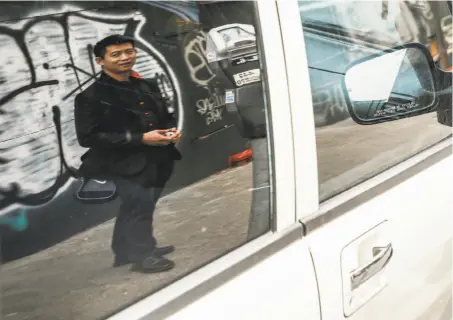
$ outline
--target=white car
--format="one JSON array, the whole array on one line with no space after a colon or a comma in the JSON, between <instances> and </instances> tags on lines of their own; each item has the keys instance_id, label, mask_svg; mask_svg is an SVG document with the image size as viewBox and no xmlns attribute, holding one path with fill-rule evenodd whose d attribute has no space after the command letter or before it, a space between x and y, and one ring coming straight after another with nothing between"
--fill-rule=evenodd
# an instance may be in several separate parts
<instances>
[{"instance_id":1,"label":"white car","mask_svg":"<svg viewBox=\"0 0 453 320\"><path fill-rule=\"evenodd\" d=\"M400 6L391 1L262 1L194 1L74 2L38 1L31 3L0 2L0 50L5 58L0 70L0 227L10 227L14 237L8 238L2 233L0 319L129 320L141 319L202 320L452 320L452 111L451 42L443 41L451 36L451 8L446 1L417 2L416 13L408 2ZM50 109L58 105L62 112L62 148L73 166L81 153L73 132L73 95L100 72L89 46L111 33L134 34L137 52L136 71L147 78L161 78L160 89L171 101L182 137L176 146L183 155L153 214L153 226L140 225L163 244L173 244L176 250L165 256L176 263L171 271L153 274L138 273L126 263L113 269L111 245L115 214L122 204L109 196L109 203L83 202L91 191L115 191L106 183L95 181L85 189L69 183L60 161ZM14 183L36 196L23 197ZM19 210L20 215L6 216L4 209ZM229 167L235 158L242 166ZM414 35L431 29L437 32ZM404 19L410 23L401 30Z\"/></svg>"}]
</instances>

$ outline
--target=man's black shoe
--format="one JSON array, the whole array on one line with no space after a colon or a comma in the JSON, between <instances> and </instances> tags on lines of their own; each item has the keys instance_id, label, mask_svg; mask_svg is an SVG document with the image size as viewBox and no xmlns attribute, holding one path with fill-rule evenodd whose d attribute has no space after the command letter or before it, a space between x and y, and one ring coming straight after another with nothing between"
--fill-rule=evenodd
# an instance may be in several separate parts
<instances>
[{"instance_id":1,"label":"man's black shoe","mask_svg":"<svg viewBox=\"0 0 453 320\"><path fill-rule=\"evenodd\" d=\"M114 264L113 262L113 267L120 267L131 263L140 261L142 259L138 257L133 255L126 255L122 254L120 255L115 255ZM168 246L157 247L152 250L151 254L155 256L162 256L171 253L175 250L174 246L170 245Z\"/></svg>"},{"instance_id":2,"label":"man's black shoe","mask_svg":"<svg viewBox=\"0 0 453 320\"><path fill-rule=\"evenodd\" d=\"M139 272L144 273L154 273L167 271L173 269L176 264L172 261L162 257L151 255L136 263L131 267L131 271Z\"/></svg>"},{"instance_id":3,"label":"man's black shoe","mask_svg":"<svg viewBox=\"0 0 453 320\"><path fill-rule=\"evenodd\" d=\"M175 247L171 245L167 245L169 246L156 247L152 252L153 255L158 256L162 256L171 253L175 250Z\"/></svg>"}]
</instances>

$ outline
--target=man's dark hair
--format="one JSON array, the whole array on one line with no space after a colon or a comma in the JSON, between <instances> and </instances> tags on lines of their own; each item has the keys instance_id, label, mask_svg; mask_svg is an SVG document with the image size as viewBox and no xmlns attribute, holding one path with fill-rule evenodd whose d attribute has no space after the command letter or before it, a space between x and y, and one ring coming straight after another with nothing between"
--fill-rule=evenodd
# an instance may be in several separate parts
<instances>
[{"instance_id":1,"label":"man's dark hair","mask_svg":"<svg viewBox=\"0 0 453 320\"><path fill-rule=\"evenodd\" d=\"M135 42L133 38L128 36L120 35L110 35L101 40L96 43L93 49L93 52L95 57L104 58L106 52L106 48L111 45L130 43L135 47Z\"/></svg>"}]
</instances>

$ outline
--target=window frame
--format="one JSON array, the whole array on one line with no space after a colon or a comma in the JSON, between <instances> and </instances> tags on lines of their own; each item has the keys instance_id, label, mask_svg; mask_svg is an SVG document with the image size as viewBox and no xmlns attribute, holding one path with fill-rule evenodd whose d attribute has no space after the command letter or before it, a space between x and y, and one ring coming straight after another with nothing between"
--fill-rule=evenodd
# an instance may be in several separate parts
<instances>
[{"instance_id":1,"label":"window frame","mask_svg":"<svg viewBox=\"0 0 453 320\"><path fill-rule=\"evenodd\" d=\"M298 220L315 212L319 209L318 174L317 148L316 143L315 125L311 85L302 24L297 0L285 0L277 2L280 20L283 45L285 54L291 108L292 122L295 144L294 143L295 163L296 193L296 215Z\"/></svg>"},{"instance_id":2,"label":"window frame","mask_svg":"<svg viewBox=\"0 0 453 320\"><path fill-rule=\"evenodd\" d=\"M270 152L270 173L273 177L273 184L271 192L272 202L272 218L271 230L265 234L224 255L216 260L192 272L183 278L178 280L109 317L110 320L151 319L162 319L176 312L243 272L302 237L302 225L296 220L296 209L294 161L294 147L289 93L284 54L280 29L280 23L276 3L272 1L255 1L256 27L259 35L258 39L261 48L262 74L268 114L268 148Z\"/></svg>"}]
</instances>

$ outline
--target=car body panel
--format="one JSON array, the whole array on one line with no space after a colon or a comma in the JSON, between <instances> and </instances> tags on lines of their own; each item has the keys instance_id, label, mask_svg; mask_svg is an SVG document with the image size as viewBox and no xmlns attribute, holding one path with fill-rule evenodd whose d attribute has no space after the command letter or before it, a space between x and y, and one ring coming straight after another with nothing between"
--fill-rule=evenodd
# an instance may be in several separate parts
<instances>
[{"instance_id":1,"label":"car body panel","mask_svg":"<svg viewBox=\"0 0 453 320\"><path fill-rule=\"evenodd\" d=\"M307 238L313 257L318 278L322 309L323 319L342 319L344 315L343 301L346 297L343 289L343 283L351 280L344 273L351 270L342 270L345 266L341 264L342 252L349 243L360 237L364 237L368 231L385 222L388 226L387 240L372 239L372 246L381 246L391 243L394 249L393 256L377 277L386 283L385 287L362 305L348 319L420 319L438 300L440 309L446 308L451 298L451 228L453 207L451 201L449 184L453 177L451 152L446 145L448 156L410 178L357 207L309 234ZM443 183L439 182L441 177L446 179ZM369 293L365 290L362 295Z\"/></svg>"}]
</instances>

